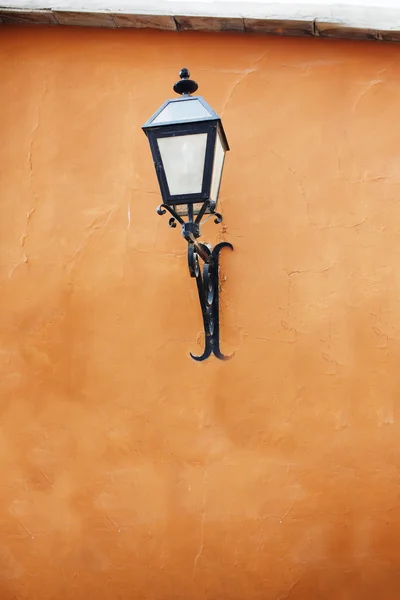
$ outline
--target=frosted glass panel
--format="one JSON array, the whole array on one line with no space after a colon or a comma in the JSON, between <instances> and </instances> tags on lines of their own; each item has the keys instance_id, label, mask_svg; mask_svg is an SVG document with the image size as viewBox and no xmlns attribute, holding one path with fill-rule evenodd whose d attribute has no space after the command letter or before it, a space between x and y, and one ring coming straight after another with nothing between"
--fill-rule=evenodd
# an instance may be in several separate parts
<instances>
[{"instance_id":1,"label":"frosted glass panel","mask_svg":"<svg viewBox=\"0 0 400 600\"><path fill-rule=\"evenodd\" d=\"M152 125L164 123L168 122L193 120L208 117L212 116L211 115L198 99L192 99L190 100L181 100L170 102L152 122Z\"/></svg>"},{"instance_id":2,"label":"frosted glass panel","mask_svg":"<svg viewBox=\"0 0 400 600\"><path fill-rule=\"evenodd\" d=\"M200 134L186 135L171 137L164 137L157 140L169 189L170 195L201 193L202 187L207 138L206 132Z\"/></svg>"},{"instance_id":3,"label":"frosted glass panel","mask_svg":"<svg viewBox=\"0 0 400 600\"><path fill-rule=\"evenodd\" d=\"M224 161L225 151L220 138L220 135L218 134L216 139L216 143L214 159L214 165L212 177L210 196L211 200L217 202L222 172L222 170Z\"/></svg>"}]
</instances>

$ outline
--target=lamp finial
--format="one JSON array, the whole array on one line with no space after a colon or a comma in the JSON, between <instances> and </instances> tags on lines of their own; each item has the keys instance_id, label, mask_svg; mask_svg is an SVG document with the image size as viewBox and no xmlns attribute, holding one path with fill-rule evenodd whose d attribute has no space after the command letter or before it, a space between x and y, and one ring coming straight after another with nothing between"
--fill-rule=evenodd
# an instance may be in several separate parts
<instances>
[{"instance_id":1,"label":"lamp finial","mask_svg":"<svg viewBox=\"0 0 400 600\"><path fill-rule=\"evenodd\" d=\"M190 95L195 92L196 92L198 88L198 83L190 79L190 71L186 68L182 68L179 73L180 81L176 82L173 87L174 91L178 94L183 95Z\"/></svg>"}]
</instances>

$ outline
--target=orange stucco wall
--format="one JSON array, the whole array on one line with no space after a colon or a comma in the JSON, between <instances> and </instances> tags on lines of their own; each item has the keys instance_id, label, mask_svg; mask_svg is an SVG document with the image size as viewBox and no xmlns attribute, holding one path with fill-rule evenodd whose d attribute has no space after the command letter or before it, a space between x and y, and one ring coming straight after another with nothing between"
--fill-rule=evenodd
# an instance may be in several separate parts
<instances>
[{"instance_id":1,"label":"orange stucco wall","mask_svg":"<svg viewBox=\"0 0 400 600\"><path fill-rule=\"evenodd\" d=\"M0 455L0 598L26 600L189 600L310 600L398 600L400 592L400 443L400 165L398 118L400 95L400 46L243 36L95 30L3 28L0 38L1 134L0 300L1 354ZM236 247L222 256L222 349L236 352L233 361L194 363L188 353L202 351L201 322L194 281L188 277L184 240L154 211L160 199L147 141L139 127L166 98L181 66L190 67L204 97L222 115L231 146L220 195L225 227L206 224L203 240L229 239Z\"/></svg>"}]
</instances>

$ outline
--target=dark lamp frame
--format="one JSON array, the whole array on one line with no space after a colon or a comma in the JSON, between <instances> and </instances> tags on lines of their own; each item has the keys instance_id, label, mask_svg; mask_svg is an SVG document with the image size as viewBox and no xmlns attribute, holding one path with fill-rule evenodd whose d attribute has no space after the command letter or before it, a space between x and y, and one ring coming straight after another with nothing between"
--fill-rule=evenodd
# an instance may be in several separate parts
<instances>
[{"instance_id":1,"label":"dark lamp frame","mask_svg":"<svg viewBox=\"0 0 400 600\"><path fill-rule=\"evenodd\" d=\"M214 163L215 145L217 132L217 128L220 130L216 121L201 122L191 123L181 123L177 131L178 125L161 126L147 132L148 137L155 167L161 192L164 203L171 205L185 204L203 202L210 199L211 185ZM159 138L203 134L207 134L205 161L203 173L202 189L200 193L171 195L169 189L157 141Z\"/></svg>"},{"instance_id":2,"label":"dark lamp frame","mask_svg":"<svg viewBox=\"0 0 400 600\"><path fill-rule=\"evenodd\" d=\"M195 278L202 312L205 335L205 349L201 356L190 355L197 361L203 361L213 353L216 357L223 360L230 358L221 352L219 337L219 254L222 248L227 247L233 250L233 246L227 242L221 242L212 249L209 245L197 241L201 234L201 222L205 214L214 214L216 223L222 223L222 215L216 212L219 189L215 200L210 198L217 137L219 135L225 152L230 150L220 118L201 96L189 96L198 89L197 83L190 79L190 72L183 68L180 73L181 80L174 85L174 91L182 95L182 98L167 100L145 124L143 130L148 138L163 201L157 209L159 215L170 213L169 226L175 228L179 222L184 237L188 244L188 263L190 276ZM161 138L200 134L207 134L201 193L171 195L168 184L157 140ZM172 102L189 102L196 99L206 109L210 116L188 119L162 122L154 124L154 119ZM187 214L181 214L176 211L175 207L187 204ZM195 214L195 204L201 205ZM200 268L200 258L203 262L203 269ZM224 165L222 165L220 184ZM182 218L187 215L187 222Z\"/></svg>"}]
</instances>

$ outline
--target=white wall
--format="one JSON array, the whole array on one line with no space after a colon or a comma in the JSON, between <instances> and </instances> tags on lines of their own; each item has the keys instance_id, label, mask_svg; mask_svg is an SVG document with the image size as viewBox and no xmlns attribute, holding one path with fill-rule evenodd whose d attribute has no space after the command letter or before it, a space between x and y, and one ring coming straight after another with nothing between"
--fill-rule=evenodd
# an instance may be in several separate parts
<instances>
[{"instance_id":1,"label":"white wall","mask_svg":"<svg viewBox=\"0 0 400 600\"><path fill-rule=\"evenodd\" d=\"M277 0L273 2L266 0L243 0L239 1L231 0L2 0L0 4L2 7L25 8L65 8L114 11L120 9L129 9L130 13L147 14L182 14L208 16L242 16L251 17L266 16L266 14L295 13L303 15L326 15L332 12L353 12L357 14L366 13L371 10L383 12L387 9L400 9L400 0L344 0L340 2L335 2L331 0L316 0L312 3L308 0Z\"/></svg>"},{"instance_id":2,"label":"white wall","mask_svg":"<svg viewBox=\"0 0 400 600\"><path fill-rule=\"evenodd\" d=\"M330 0L278 0L274 2L267 0L129 0L0 0L1 7L25 9L45 9L79 11L158 15L179 15L232 18L239 17L259 19L282 19L311 21L316 20L341 24L352 27L391 31L400 29L400 0L344 0L337 2Z\"/></svg>"}]
</instances>

